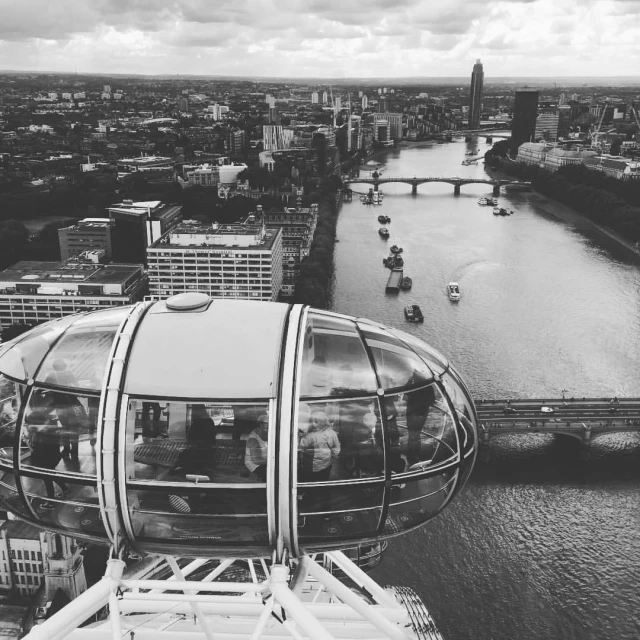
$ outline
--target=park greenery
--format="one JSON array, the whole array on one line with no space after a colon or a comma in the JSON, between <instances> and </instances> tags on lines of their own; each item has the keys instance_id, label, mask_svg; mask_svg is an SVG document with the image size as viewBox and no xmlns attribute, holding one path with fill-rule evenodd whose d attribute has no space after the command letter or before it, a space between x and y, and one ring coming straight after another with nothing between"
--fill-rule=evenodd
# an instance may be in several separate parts
<instances>
[{"instance_id":1,"label":"park greenery","mask_svg":"<svg viewBox=\"0 0 640 640\"><path fill-rule=\"evenodd\" d=\"M513 162L508 156L508 141L500 141L484 156L487 165L520 180L531 181L533 189L572 208L594 222L615 232L628 241L640 242L640 181L626 180L618 180L598 171L591 170L583 165L566 165L553 172L534 165Z\"/></svg>"}]
</instances>

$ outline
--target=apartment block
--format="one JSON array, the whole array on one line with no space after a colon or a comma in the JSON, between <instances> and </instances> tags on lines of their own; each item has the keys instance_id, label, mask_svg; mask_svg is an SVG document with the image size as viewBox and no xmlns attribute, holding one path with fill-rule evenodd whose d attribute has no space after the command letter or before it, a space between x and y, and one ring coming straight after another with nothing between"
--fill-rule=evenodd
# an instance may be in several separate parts
<instances>
[{"instance_id":1,"label":"apartment block","mask_svg":"<svg viewBox=\"0 0 640 640\"><path fill-rule=\"evenodd\" d=\"M311 245L316 227L318 215L318 205L314 204L309 207L290 207L283 210L271 209L263 213L261 205L257 206L256 217L264 216L265 226L269 229L282 229L283 239L283 272L282 293L283 297L292 297L295 291L295 283L299 274L301 261L309 255Z\"/></svg>"}]
</instances>

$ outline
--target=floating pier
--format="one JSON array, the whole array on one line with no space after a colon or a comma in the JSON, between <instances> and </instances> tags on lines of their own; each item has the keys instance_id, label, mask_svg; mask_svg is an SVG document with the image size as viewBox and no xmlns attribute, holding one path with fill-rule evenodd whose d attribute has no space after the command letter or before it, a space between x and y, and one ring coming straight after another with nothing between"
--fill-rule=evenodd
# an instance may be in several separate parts
<instances>
[{"instance_id":1,"label":"floating pier","mask_svg":"<svg viewBox=\"0 0 640 640\"><path fill-rule=\"evenodd\" d=\"M403 277L403 269L397 269L395 268L391 270L387 284L385 289L385 293L399 293L400 287Z\"/></svg>"}]
</instances>

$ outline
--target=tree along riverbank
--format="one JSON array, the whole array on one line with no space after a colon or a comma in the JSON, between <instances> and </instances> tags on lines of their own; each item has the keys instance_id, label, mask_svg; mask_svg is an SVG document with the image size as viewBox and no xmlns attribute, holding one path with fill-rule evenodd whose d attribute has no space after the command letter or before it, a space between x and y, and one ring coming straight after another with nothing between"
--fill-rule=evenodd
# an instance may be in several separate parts
<instances>
[{"instance_id":1,"label":"tree along riverbank","mask_svg":"<svg viewBox=\"0 0 640 640\"><path fill-rule=\"evenodd\" d=\"M293 302L310 305L317 308L326 309L330 308L334 271L334 250L336 239L336 226L342 200L342 191L325 191L319 202L317 224L309 255L301 263L300 272L296 281Z\"/></svg>"}]
</instances>

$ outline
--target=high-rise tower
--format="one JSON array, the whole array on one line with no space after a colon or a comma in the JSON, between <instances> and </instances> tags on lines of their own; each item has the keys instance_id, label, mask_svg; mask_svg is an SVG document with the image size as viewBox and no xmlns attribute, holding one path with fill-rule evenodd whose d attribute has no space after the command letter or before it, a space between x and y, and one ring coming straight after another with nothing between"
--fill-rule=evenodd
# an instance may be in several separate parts
<instances>
[{"instance_id":1,"label":"high-rise tower","mask_svg":"<svg viewBox=\"0 0 640 640\"><path fill-rule=\"evenodd\" d=\"M483 84L484 76L483 67L481 62L478 58L474 65L471 78L469 116L469 129L479 129L483 89Z\"/></svg>"},{"instance_id":2,"label":"high-rise tower","mask_svg":"<svg viewBox=\"0 0 640 640\"><path fill-rule=\"evenodd\" d=\"M510 145L513 151L525 142L529 142L534 140L538 110L538 91L526 89L524 90L517 90L515 94Z\"/></svg>"}]
</instances>

